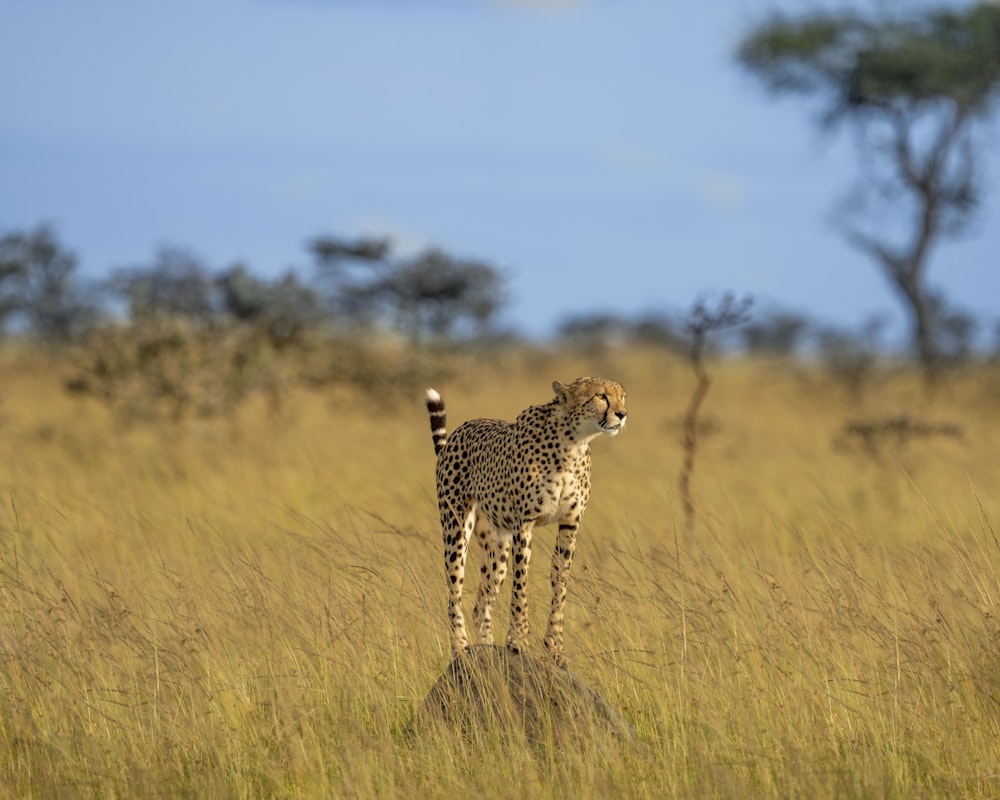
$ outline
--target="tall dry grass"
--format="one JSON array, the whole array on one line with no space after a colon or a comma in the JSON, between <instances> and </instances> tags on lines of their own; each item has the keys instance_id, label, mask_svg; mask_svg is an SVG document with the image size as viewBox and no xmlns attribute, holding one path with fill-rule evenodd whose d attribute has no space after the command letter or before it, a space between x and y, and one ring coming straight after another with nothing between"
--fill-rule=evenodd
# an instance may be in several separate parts
<instances>
[{"instance_id":1,"label":"tall dry grass","mask_svg":"<svg viewBox=\"0 0 1000 800\"><path fill-rule=\"evenodd\" d=\"M621 379L629 391L629 432L594 444L594 495L582 528L567 606L567 645L572 671L603 694L637 730L634 743L594 735L574 747L462 737L443 729L407 735L409 717L449 660L430 440L421 401L389 410L343 393L293 393L276 416L264 404L244 406L233 419L121 430L101 407L63 396L51 364L13 353L0 361L0 797L501 797L997 797L1000 793L1000 417L996 377L984 371L961 376L928 397L912 375L888 376L859 403L810 370L763 363L714 364L693 488L699 521L696 537L686 538L676 486L681 418L692 380L684 365L659 354L608 352L590 358L543 356L464 366L443 390L453 426L466 416L512 416L527 404L548 399L550 381L592 372ZM875 454L839 438L845 419L900 414L961 424L965 437L888 442ZM552 533L537 535L532 617L539 652Z\"/></svg>"}]
</instances>

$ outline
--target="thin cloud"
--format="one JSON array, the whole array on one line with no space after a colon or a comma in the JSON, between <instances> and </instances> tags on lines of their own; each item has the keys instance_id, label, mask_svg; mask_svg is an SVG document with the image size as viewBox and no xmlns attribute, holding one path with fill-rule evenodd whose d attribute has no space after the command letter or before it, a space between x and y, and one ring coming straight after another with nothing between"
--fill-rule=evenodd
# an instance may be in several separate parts
<instances>
[{"instance_id":1,"label":"thin cloud","mask_svg":"<svg viewBox=\"0 0 1000 800\"><path fill-rule=\"evenodd\" d=\"M491 0L492 3L499 5L510 6L532 10L555 11L572 11L583 7L589 4L586 0Z\"/></svg>"},{"instance_id":2,"label":"thin cloud","mask_svg":"<svg viewBox=\"0 0 1000 800\"><path fill-rule=\"evenodd\" d=\"M648 176L666 178L670 173L670 166L663 153L659 150L620 138L610 138L600 143L598 154L601 163L618 172L630 174L642 174Z\"/></svg>"},{"instance_id":3,"label":"thin cloud","mask_svg":"<svg viewBox=\"0 0 1000 800\"><path fill-rule=\"evenodd\" d=\"M729 173L711 173L701 177L697 187L699 194L714 208L727 211L738 211L745 207L747 191L745 181L739 176Z\"/></svg>"},{"instance_id":4,"label":"thin cloud","mask_svg":"<svg viewBox=\"0 0 1000 800\"><path fill-rule=\"evenodd\" d=\"M283 205L300 205L315 200L323 190L323 180L320 175L310 172L300 172L287 174L277 181L272 190L272 195L276 201Z\"/></svg>"}]
</instances>

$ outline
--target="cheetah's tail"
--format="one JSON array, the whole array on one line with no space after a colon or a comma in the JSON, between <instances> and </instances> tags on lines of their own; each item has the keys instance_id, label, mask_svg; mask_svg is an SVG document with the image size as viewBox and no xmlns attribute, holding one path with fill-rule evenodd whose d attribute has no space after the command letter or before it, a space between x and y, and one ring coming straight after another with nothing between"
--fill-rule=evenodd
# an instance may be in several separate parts
<instances>
[{"instance_id":1,"label":"cheetah's tail","mask_svg":"<svg viewBox=\"0 0 1000 800\"><path fill-rule=\"evenodd\" d=\"M429 415L432 438L436 455L440 454L447 442L446 413L444 402L440 394L434 388L428 388L426 394L426 404Z\"/></svg>"}]
</instances>

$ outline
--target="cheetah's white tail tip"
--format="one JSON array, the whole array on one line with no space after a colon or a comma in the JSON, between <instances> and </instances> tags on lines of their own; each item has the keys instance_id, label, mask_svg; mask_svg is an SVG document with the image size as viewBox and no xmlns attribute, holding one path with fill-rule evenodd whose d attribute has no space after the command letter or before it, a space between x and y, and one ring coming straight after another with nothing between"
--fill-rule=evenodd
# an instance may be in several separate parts
<instances>
[{"instance_id":1,"label":"cheetah's white tail tip","mask_svg":"<svg viewBox=\"0 0 1000 800\"><path fill-rule=\"evenodd\" d=\"M434 388L428 388L426 392L426 402L435 453L440 454L447 441L446 412L444 403L439 393Z\"/></svg>"}]
</instances>

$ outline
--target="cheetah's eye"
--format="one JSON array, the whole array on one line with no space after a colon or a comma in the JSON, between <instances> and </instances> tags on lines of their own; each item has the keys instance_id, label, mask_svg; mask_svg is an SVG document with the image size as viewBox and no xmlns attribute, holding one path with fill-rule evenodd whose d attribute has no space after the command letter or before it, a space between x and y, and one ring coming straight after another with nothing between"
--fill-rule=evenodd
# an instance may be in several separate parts
<instances>
[{"instance_id":1,"label":"cheetah's eye","mask_svg":"<svg viewBox=\"0 0 1000 800\"><path fill-rule=\"evenodd\" d=\"M600 396L609 407L610 407L610 402L607 394L603 392Z\"/></svg>"}]
</instances>

